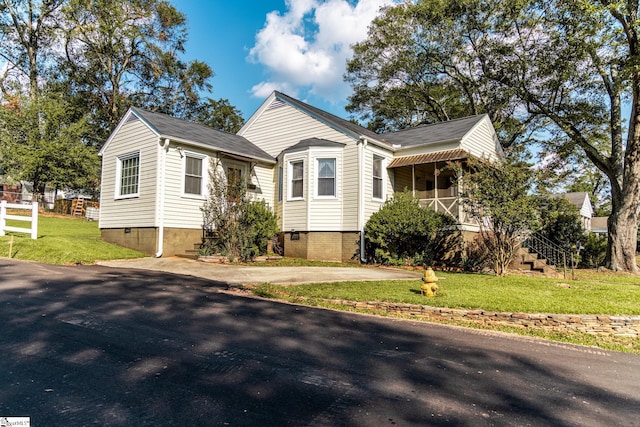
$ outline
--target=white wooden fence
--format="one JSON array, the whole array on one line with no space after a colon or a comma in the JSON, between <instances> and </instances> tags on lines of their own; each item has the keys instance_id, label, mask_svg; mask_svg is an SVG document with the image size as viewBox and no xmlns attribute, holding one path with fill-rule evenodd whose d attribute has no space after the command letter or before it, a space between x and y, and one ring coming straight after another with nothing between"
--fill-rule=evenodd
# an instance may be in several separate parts
<instances>
[{"instance_id":1,"label":"white wooden fence","mask_svg":"<svg viewBox=\"0 0 640 427\"><path fill-rule=\"evenodd\" d=\"M4 236L6 231L30 234L32 239L37 239L38 219L38 203L34 202L28 205L22 204L13 204L3 200L4 201L0 201L0 236ZM6 225L7 220L31 222L31 227L29 228L15 227ZM31 210L31 216L23 215L10 215L7 213L7 209L12 209Z\"/></svg>"}]
</instances>

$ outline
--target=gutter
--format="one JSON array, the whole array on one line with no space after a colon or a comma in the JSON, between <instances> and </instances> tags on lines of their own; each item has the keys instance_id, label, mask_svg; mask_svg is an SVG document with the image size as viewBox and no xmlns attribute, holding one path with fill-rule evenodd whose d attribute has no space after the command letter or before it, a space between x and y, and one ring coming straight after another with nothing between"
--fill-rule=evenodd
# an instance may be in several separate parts
<instances>
[{"instance_id":1,"label":"gutter","mask_svg":"<svg viewBox=\"0 0 640 427\"><path fill-rule=\"evenodd\" d=\"M158 208L158 230L157 251L155 254L156 259L163 255L164 225L165 192L165 180L166 158L170 140L166 137L162 143L162 139L159 139L161 149L159 163L159 170L158 177L159 181Z\"/></svg>"}]
</instances>

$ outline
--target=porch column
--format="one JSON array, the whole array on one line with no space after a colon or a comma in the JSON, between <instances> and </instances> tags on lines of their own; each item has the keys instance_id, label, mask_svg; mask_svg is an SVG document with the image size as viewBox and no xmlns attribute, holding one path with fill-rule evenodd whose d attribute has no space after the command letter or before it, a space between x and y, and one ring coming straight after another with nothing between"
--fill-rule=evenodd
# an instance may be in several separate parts
<instances>
[{"instance_id":1,"label":"porch column","mask_svg":"<svg viewBox=\"0 0 640 427\"><path fill-rule=\"evenodd\" d=\"M434 165L434 200L435 198L434 205L434 209L437 213L439 211L438 192L438 182L439 170L436 162Z\"/></svg>"},{"instance_id":2,"label":"porch column","mask_svg":"<svg viewBox=\"0 0 640 427\"><path fill-rule=\"evenodd\" d=\"M415 164L412 164L412 197L416 198L414 197L416 196L415 192L415 186L416 188L415 181Z\"/></svg>"},{"instance_id":3,"label":"porch column","mask_svg":"<svg viewBox=\"0 0 640 427\"><path fill-rule=\"evenodd\" d=\"M459 224L463 224L463 219L466 219L462 216L464 215L464 211L462 202L461 198L462 188L462 176L460 173L457 178L457 184L456 195L458 206L458 222Z\"/></svg>"}]
</instances>

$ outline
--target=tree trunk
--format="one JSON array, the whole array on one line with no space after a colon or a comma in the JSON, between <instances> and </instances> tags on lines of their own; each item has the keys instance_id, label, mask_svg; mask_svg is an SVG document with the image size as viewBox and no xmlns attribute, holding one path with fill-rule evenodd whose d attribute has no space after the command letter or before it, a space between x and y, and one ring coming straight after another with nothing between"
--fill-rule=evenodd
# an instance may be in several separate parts
<instances>
[{"instance_id":1,"label":"tree trunk","mask_svg":"<svg viewBox=\"0 0 640 427\"><path fill-rule=\"evenodd\" d=\"M625 194L620 198L612 195L612 213L608 220L608 229L607 268L617 271L626 271L635 273L639 272L636 262L636 244L638 227L637 218L637 212L638 188L636 185L633 194ZM631 191L625 191L625 193L631 193Z\"/></svg>"}]
</instances>

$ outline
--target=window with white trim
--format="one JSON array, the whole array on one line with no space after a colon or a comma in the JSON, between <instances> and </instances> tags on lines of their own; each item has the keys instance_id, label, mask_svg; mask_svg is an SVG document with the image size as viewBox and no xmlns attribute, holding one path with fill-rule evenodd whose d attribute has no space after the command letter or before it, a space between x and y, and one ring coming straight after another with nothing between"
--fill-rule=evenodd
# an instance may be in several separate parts
<instances>
[{"instance_id":1,"label":"window with white trim","mask_svg":"<svg viewBox=\"0 0 640 427\"><path fill-rule=\"evenodd\" d=\"M372 179L373 185L373 199L383 199L384 194L383 192L384 188L383 169L383 162L384 158L379 156L374 155L373 158Z\"/></svg>"},{"instance_id":2,"label":"window with white trim","mask_svg":"<svg viewBox=\"0 0 640 427\"><path fill-rule=\"evenodd\" d=\"M304 163L301 159L300 161L294 161L290 162L289 173L290 171L290 188L289 192L292 199L302 199L304 196Z\"/></svg>"},{"instance_id":3,"label":"window with white trim","mask_svg":"<svg viewBox=\"0 0 640 427\"><path fill-rule=\"evenodd\" d=\"M139 195L140 156L140 152L134 152L117 157L118 187L117 197L134 197Z\"/></svg>"},{"instance_id":4,"label":"window with white trim","mask_svg":"<svg viewBox=\"0 0 640 427\"><path fill-rule=\"evenodd\" d=\"M317 159L317 196L325 196L336 197L336 158L330 158L328 159Z\"/></svg>"},{"instance_id":5,"label":"window with white trim","mask_svg":"<svg viewBox=\"0 0 640 427\"><path fill-rule=\"evenodd\" d=\"M204 179L203 174L204 168L203 164L205 159L203 156L186 153L184 159L184 186L183 190L185 195L194 196L203 196L203 183Z\"/></svg>"}]
</instances>

